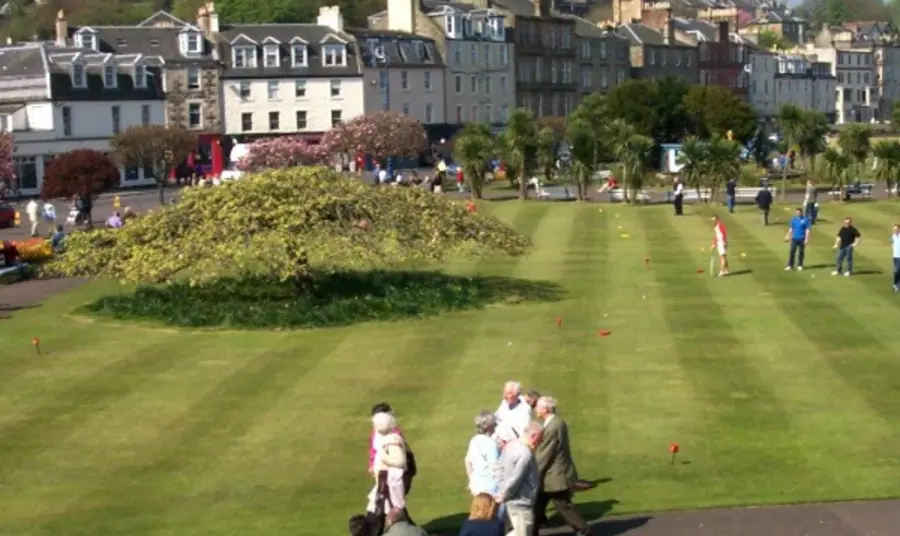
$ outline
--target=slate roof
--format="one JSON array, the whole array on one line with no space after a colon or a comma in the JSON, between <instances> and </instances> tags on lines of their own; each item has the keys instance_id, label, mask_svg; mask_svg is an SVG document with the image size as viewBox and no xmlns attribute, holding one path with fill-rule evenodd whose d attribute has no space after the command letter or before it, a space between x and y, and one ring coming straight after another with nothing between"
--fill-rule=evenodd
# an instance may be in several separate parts
<instances>
[{"instance_id":1,"label":"slate roof","mask_svg":"<svg viewBox=\"0 0 900 536\"><path fill-rule=\"evenodd\" d=\"M692 20L678 17L674 17L673 22L676 30L692 34L700 41L718 41L718 28L712 24L708 22L700 20Z\"/></svg>"},{"instance_id":2,"label":"slate roof","mask_svg":"<svg viewBox=\"0 0 900 536\"><path fill-rule=\"evenodd\" d=\"M630 23L619 26L616 30L617 34L627 39L631 45L655 45L664 46L666 45L664 37L662 33L641 23ZM689 47L693 45L684 42L676 38L669 46L676 46Z\"/></svg>"},{"instance_id":3,"label":"slate roof","mask_svg":"<svg viewBox=\"0 0 900 536\"><path fill-rule=\"evenodd\" d=\"M430 17L436 17L451 13L456 13L468 16L472 20L481 20L491 17L496 17L507 18L504 14L496 10L490 8L486 9L470 4L459 2L436 0L420 0L419 6L421 12ZM370 28L374 28L378 26L381 21L387 17L387 10L382 10L368 17L368 24ZM513 34L514 28L507 26L505 29L505 42L514 42ZM480 37L467 37L466 40L475 40L480 39ZM446 39L450 40L451 39L445 36Z\"/></svg>"},{"instance_id":4,"label":"slate roof","mask_svg":"<svg viewBox=\"0 0 900 536\"><path fill-rule=\"evenodd\" d=\"M800 17L795 16L789 12L767 11L760 16L753 20L748 22L749 25L775 24L786 23L800 23L805 24L806 20Z\"/></svg>"},{"instance_id":5,"label":"slate roof","mask_svg":"<svg viewBox=\"0 0 900 536\"><path fill-rule=\"evenodd\" d=\"M123 55L99 53L89 49L58 47L49 43L35 43L23 46L0 48L0 77L22 78L32 76L50 76L51 98L55 100L74 101L164 100L160 71L164 61L157 56ZM84 64L87 84L85 88L72 87L72 65L76 60ZM146 67L147 83L145 88L134 87L133 68L139 60ZM104 88L103 78L104 65L111 61L116 67L116 88Z\"/></svg>"},{"instance_id":6,"label":"slate roof","mask_svg":"<svg viewBox=\"0 0 900 536\"><path fill-rule=\"evenodd\" d=\"M357 40L363 65L374 67L383 66L388 67L425 68L444 67L444 62L433 40L416 35L400 32L362 29L348 30Z\"/></svg>"},{"instance_id":7,"label":"slate roof","mask_svg":"<svg viewBox=\"0 0 900 536\"><path fill-rule=\"evenodd\" d=\"M235 79L286 77L349 77L362 75L359 50L353 36L345 32L337 32L329 27L315 24L289 24L251 24L229 25L221 27L218 35L221 57L225 66L221 77ZM232 51L234 46L247 45L261 47L265 44L278 44L281 57L278 67L265 67L261 51L257 57L257 68L233 68L232 63ZM325 44L346 44L347 56L346 66L324 66L322 60L322 49ZM307 67L293 67L291 59L291 42L305 43L307 47Z\"/></svg>"}]
</instances>

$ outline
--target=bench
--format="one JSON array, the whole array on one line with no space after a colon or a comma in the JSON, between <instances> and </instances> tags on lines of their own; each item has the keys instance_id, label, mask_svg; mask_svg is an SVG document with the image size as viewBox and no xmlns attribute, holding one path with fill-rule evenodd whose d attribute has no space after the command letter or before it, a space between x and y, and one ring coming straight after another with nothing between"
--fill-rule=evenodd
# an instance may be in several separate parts
<instances>
[{"instance_id":1,"label":"bench","mask_svg":"<svg viewBox=\"0 0 900 536\"><path fill-rule=\"evenodd\" d=\"M683 201L700 201L707 202L711 200L712 194L711 189L699 189L699 191L695 188L684 188Z\"/></svg>"},{"instance_id":2,"label":"bench","mask_svg":"<svg viewBox=\"0 0 900 536\"><path fill-rule=\"evenodd\" d=\"M859 196L865 199L870 199L874 188L874 184L860 184L858 185L853 185L845 186L841 189L835 189L830 191L831 198L838 199L851 200L853 195Z\"/></svg>"},{"instance_id":3,"label":"bench","mask_svg":"<svg viewBox=\"0 0 900 536\"><path fill-rule=\"evenodd\" d=\"M0 277L8 274L12 274L18 272L24 272L28 266L29 266L27 262L23 262L16 265L10 266L6 266L0 269Z\"/></svg>"},{"instance_id":4,"label":"bench","mask_svg":"<svg viewBox=\"0 0 900 536\"><path fill-rule=\"evenodd\" d=\"M621 188L616 188L608 191L610 202L625 202L625 191ZM637 200L643 203L649 203L651 199L649 193L643 190L641 190L636 194ZM636 195L631 192L629 192L629 197Z\"/></svg>"},{"instance_id":5,"label":"bench","mask_svg":"<svg viewBox=\"0 0 900 536\"><path fill-rule=\"evenodd\" d=\"M567 186L545 187L538 184L536 187L536 193L539 200L552 200L556 199L569 200L573 198Z\"/></svg>"}]
</instances>

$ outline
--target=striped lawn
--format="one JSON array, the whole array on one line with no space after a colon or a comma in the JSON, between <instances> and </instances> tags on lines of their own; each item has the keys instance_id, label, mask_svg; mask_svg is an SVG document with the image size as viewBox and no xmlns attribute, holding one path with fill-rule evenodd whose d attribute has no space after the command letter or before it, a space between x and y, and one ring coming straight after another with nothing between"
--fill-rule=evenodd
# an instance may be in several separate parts
<instances>
[{"instance_id":1,"label":"striped lawn","mask_svg":"<svg viewBox=\"0 0 900 536\"><path fill-rule=\"evenodd\" d=\"M342 535L347 517L362 510L370 483L365 471L368 408L376 401L391 401L418 456L420 472L410 504L415 518L439 528L454 523L467 505L462 458L477 410L496 407L504 380L512 378L556 396L570 424L580 475L612 480L578 497L585 513L603 514L615 499L615 512L894 496L900 495L900 337L896 328L900 297L890 292L889 226L900 218L900 205L887 202L824 206L803 273L783 273L787 248L782 239L790 209L775 211L781 222L766 229L749 207L727 216L734 276L720 280L695 271L708 268L712 208L691 209L677 221L666 207L618 207L570 204L499 202L483 206L533 238L536 249L525 259L457 263L447 268L459 273L512 276L556 283L568 292L564 301L498 306L431 319L292 333L194 333L103 324L67 316L67 311L110 290L105 283L92 284L0 323L0 534L20 536L59 534L114 535ZM857 278L831 278L832 238L844 213L853 215L864 237L857 256ZM40 336L45 355L37 358L29 344L32 336ZM669 443L682 445L677 465L670 465ZM613 331L608 338L595 335L600 328Z\"/></svg>"}]
</instances>

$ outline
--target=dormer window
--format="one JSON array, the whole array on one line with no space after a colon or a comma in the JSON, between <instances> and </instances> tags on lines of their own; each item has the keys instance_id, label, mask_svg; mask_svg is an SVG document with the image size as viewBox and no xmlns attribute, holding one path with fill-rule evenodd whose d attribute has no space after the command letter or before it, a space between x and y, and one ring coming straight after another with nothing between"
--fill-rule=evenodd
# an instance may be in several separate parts
<instances>
[{"instance_id":1,"label":"dormer window","mask_svg":"<svg viewBox=\"0 0 900 536\"><path fill-rule=\"evenodd\" d=\"M86 73L84 64L80 62L76 62L72 64L72 86L75 88L86 88L87 84Z\"/></svg>"},{"instance_id":2,"label":"dormer window","mask_svg":"<svg viewBox=\"0 0 900 536\"><path fill-rule=\"evenodd\" d=\"M267 44L263 46L263 53L264 67L280 67L280 54L279 45L275 44Z\"/></svg>"},{"instance_id":3,"label":"dormer window","mask_svg":"<svg viewBox=\"0 0 900 536\"><path fill-rule=\"evenodd\" d=\"M505 41L505 32L504 19L501 17L491 17L489 21L490 38L497 41Z\"/></svg>"},{"instance_id":4,"label":"dormer window","mask_svg":"<svg viewBox=\"0 0 900 536\"><path fill-rule=\"evenodd\" d=\"M115 65L111 64L106 64L103 68L103 82L105 88L117 88L117 76L116 69Z\"/></svg>"},{"instance_id":5,"label":"dormer window","mask_svg":"<svg viewBox=\"0 0 900 536\"><path fill-rule=\"evenodd\" d=\"M447 15L445 19L445 27L447 35L452 38L458 38L462 37L463 24L463 20L459 16L455 15Z\"/></svg>"},{"instance_id":6,"label":"dormer window","mask_svg":"<svg viewBox=\"0 0 900 536\"><path fill-rule=\"evenodd\" d=\"M185 56L197 56L203 53L203 40L199 32L187 31L189 32L184 32L179 35L179 46L181 54Z\"/></svg>"},{"instance_id":7,"label":"dormer window","mask_svg":"<svg viewBox=\"0 0 900 536\"><path fill-rule=\"evenodd\" d=\"M308 62L307 48L306 44L296 43L292 45L291 49L292 67L308 67Z\"/></svg>"},{"instance_id":8,"label":"dormer window","mask_svg":"<svg viewBox=\"0 0 900 536\"><path fill-rule=\"evenodd\" d=\"M134 82L134 87L139 88L146 88L147 84L147 71L145 66L140 64L136 64L134 68L133 76Z\"/></svg>"},{"instance_id":9,"label":"dormer window","mask_svg":"<svg viewBox=\"0 0 900 536\"><path fill-rule=\"evenodd\" d=\"M247 45L241 46L233 46L232 51L232 66L235 68L256 68L257 64L257 51L255 46Z\"/></svg>"},{"instance_id":10,"label":"dormer window","mask_svg":"<svg viewBox=\"0 0 900 536\"><path fill-rule=\"evenodd\" d=\"M323 66L347 66L346 49L346 45L327 44L322 46L322 56Z\"/></svg>"},{"instance_id":11,"label":"dormer window","mask_svg":"<svg viewBox=\"0 0 900 536\"><path fill-rule=\"evenodd\" d=\"M75 34L75 43L76 47L81 48L86 48L94 50L98 50L98 40L96 35L87 31L80 33Z\"/></svg>"}]
</instances>

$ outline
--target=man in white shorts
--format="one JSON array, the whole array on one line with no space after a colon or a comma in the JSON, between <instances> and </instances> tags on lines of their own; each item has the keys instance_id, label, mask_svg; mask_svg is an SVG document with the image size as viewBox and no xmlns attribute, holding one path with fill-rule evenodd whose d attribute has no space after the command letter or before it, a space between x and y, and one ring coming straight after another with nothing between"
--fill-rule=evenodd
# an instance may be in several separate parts
<instances>
[{"instance_id":1,"label":"man in white shorts","mask_svg":"<svg viewBox=\"0 0 900 536\"><path fill-rule=\"evenodd\" d=\"M714 228L714 236L712 246L713 249L717 250L719 258L719 271L718 276L722 277L729 274L727 255L727 231L724 225L717 215L713 216Z\"/></svg>"}]
</instances>

